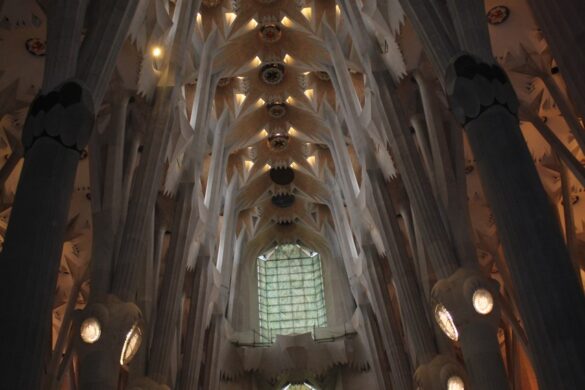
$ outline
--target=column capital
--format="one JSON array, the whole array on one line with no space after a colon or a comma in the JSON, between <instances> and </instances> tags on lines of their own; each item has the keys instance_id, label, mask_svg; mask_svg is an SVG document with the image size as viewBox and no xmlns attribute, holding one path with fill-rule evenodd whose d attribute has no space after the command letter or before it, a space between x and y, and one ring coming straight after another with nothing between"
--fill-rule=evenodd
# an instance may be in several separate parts
<instances>
[{"instance_id":1,"label":"column capital","mask_svg":"<svg viewBox=\"0 0 585 390\"><path fill-rule=\"evenodd\" d=\"M493 107L498 106L506 110L513 116L517 116L519 103L512 85L503 69L498 64L489 64L467 53L460 53L451 60L446 70L445 81L445 88L450 100L453 112L460 123L465 125L480 117L482 113Z\"/></svg>"},{"instance_id":2,"label":"column capital","mask_svg":"<svg viewBox=\"0 0 585 390\"><path fill-rule=\"evenodd\" d=\"M81 153L87 144L89 140L95 119L95 115L93 99L91 92L85 84L79 80L71 79L59 85L46 94L41 93L37 95L30 107L23 131L22 141L26 152L32 148L37 140L43 137L51 138L65 147Z\"/></svg>"},{"instance_id":3,"label":"column capital","mask_svg":"<svg viewBox=\"0 0 585 390\"><path fill-rule=\"evenodd\" d=\"M499 282L485 276L480 271L464 268L460 268L449 277L438 281L431 291L431 298L435 319L446 335L455 341L459 338L459 333L464 331L469 326L479 323L487 323L496 330L500 319L500 308L496 298L499 294Z\"/></svg>"}]
</instances>

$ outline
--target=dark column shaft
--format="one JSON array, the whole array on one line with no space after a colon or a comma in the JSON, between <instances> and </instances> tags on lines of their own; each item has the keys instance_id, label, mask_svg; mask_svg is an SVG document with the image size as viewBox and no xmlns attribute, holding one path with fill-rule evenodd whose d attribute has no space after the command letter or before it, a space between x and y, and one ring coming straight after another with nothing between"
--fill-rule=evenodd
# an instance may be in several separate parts
<instances>
[{"instance_id":1,"label":"dark column shaft","mask_svg":"<svg viewBox=\"0 0 585 390\"><path fill-rule=\"evenodd\" d=\"M67 217L76 169L79 159L79 153L48 137L42 137L28 152L24 162L0 261L3 269L0 275L0 295L4 300L0 332L3 341L0 350L0 363L3 371L2 388L11 389L39 389L43 362L49 349L50 341L51 317L56 282L67 221Z\"/></svg>"}]
</instances>

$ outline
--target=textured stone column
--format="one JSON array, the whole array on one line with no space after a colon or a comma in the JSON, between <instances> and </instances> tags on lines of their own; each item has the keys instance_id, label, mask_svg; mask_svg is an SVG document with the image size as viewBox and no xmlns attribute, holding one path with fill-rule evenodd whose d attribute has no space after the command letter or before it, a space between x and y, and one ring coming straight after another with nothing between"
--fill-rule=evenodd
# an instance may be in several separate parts
<instances>
[{"instance_id":1,"label":"textured stone column","mask_svg":"<svg viewBox=\"0 0 585 390\"><path fill-rule=\"evenodd\" d=\"M2 316L7 319L0 326L0 331L5 340L0 351L0 360L3 364L3 387L14 389L36 389L40 386L41 369L50 341L50 322L55 288L74 180L81 150L86 146L93 126L94 116L94 103L90 93L81 82L69 81L47 94L39 95L32 104L23 131L23 143L25 147L25 158L0 259L4 271L0 275L0 296L6 297Z\"/></svg>"},{"instance_id":2,"label":"textured stone column","mask_svg":"<svg viewBox=\"0 0 585 390\"><path fill-rule=\"evenodd\" d=\"M210 259L206 256L200 256L197 261L194 273L194 281L192 289L186 331L184 352L179 379L177 385L177 390L187 390L196 389L199 381L206 324L204 316L205 314L208 284L210 281L210 277L208 269L210 265Z\"/></svg>"},{"instance_id":3,"label":"textured stone column","mask_svg":"<svg viewBox=\"0 0 585 390\"><path fill-rule=\"evenodd\" d=\"M446 77L446 85L455 115L464 126L476 160L485 192L493 211L517 296L518 308L524 321L532 352L533 361L542 389L573 389L585 387L585 299L575 273L556 218L532 161L530 153L521 133L517 116L518 103L512 86L505 74L498 66L485 64L468 55L462 55L452 62Z\"/></svg>"},{"instance_id":4,"label":"textured stone column","mask_svg":"<svg viewBox=\"0 0 585 390\"><path fill-rule=\"evenodd\" d=\"M495 298L499 293L499 285L492 279L488 279L475 270L460 269L449 278L437 282L433 288L432 299L435 305L443 305L452 317L462 351L471 387L478 390L504 390L509 388L506 372L501 355L497 334L500 317L500 308ZM437 311L437 306L433 309Z\"/></svg>"},{"instance_id":5,"label":"textured stone column","mask_svg":"<svg viewBox=\"0 0 585 390\"><path fill-rule=\"evenodd\" d=\"M528 0L537 21L544 33L545 37L556 60L559 65L560 72L566 82L569 93L575 104L577 110L581 117L585 117L585 71L585 51L581 49L585 35L585 26L583 22L583 15L585 15L585 2L581 1L567 0L550 1L546 0Z\"/></svg>"},{"instance_id":6,"label":"textured stone column","mask_svg":"<svg viewBox=\"0 0 585 390\"><path fill-rule=\"evenodd\" d=\"M402 232L395 217L396 212L384 184L384 178L379 170L368 170L367 173L372 185L372 195L380 215L380 220L388 246L386 256L392 274L392 278L400 305L400 311L404 330L408 334L415 351L415 358L417 365L429 362L438 353L433 337L433 333L428 322L425 312L427 306L420 291L412 262L407 254ZM377 258L376 253L371 254Z\"/></svg>"},{"instance_id":7,"label":"textured stone column","mask_svg":"<svg viewBox=\"0 0 585 390\"><path fill-rule=\"evenodd\" d=\"M371 291L369 291L371 298L375 303L371 306L376 309L376 317L380 335L390 367L391 372L390 375L393 387L401 389L405 388L410 388L412 384L412 372L403 340L401 336L402 333L399 322L396 317L386 283L383 277L383 272L377 258L376 249L371 245L363 245L363 250L366 263L368 277Z\"/></svg>"},{"instance_id":8,"label":"textured stone column","mask_svg":"<svg viewBox=\"0 0 585 390\"><path fill-rule=\"evenodd\" d=\"M181 308L182 295L188 257L193 235L198 219L198 206L197 202L198 188L190 174L186 173L187 179L181 183L178 192L174 220L171 235L171 241L169 245L168 259L165 264L165 270L161 286L156 321L153 328L153 335L147 371L147 376L160 383L170 385L172 383L167 383L172 343Z\"/></svg>"},{"instance_id":9,"label":"textured stone column","mask_svg":"<svg viewBox=\"0 0 585 390\"><path fill-rule=\"evenodd\" d=\"M133 356L127 362L123 357L126 348L132 331L140 332L139 343L134 350L135 354L142 341L142 317L139 309L135 304L122 302L113 296L107 296L102 303L93 303L84 310L81 320L81 334L78 330L75 340L78 346L77 351L79 358L84 363L79 365L79 389L84 390L117 390L121 365L129 363ZM88 334L89 338L84 338L83 325L91 322L94 327Z\"/></svg>"}]
</instances>

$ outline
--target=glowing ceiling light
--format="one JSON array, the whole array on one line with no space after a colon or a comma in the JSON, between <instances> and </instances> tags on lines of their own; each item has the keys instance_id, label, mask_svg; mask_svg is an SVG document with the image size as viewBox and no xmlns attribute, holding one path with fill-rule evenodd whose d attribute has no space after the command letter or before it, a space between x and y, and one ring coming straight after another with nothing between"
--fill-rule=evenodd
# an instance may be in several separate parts
<instances>
[{"instance_id":1,"label":"glowing ceiling light","mask_svg":"<svg viewBox=\"0 0 585 390\"><path fill-rule=\"evenodd\" d=\"M493 310L494 302L492 294L487 290L482 288L478 288L474 293L472 298L472 302L475 310L480 314L487 315Z\"/></svg>"},{"instance_id":2,"label":"glowing ceiling light","mask_svg":"<svg viewBox=\"0 0 585 390\"><path fill-rule=\"evenodd\" d=\"M198 12L196 17L196 21L200 26L202 23L202 17L201 13Z\"/></svg>"},{"instance_id":3,"label":"glowing ceiling light","mask_svg":"<svg viewBox=\"0 0 585 390\"><path fill-rule=\"evenodd\" d=\"M287 27L291 27L293 23L292 22L289 18L285 16L281 21L281 24Z\"/></svg>"},{"instance_id":4,"label":"glowing ceiling light","mask_svg":"<svg viewBox=\"0 0 585 390\"><path fill-rule=\"evenodd\" d=\"M290 165L290 168L295 169L297 168L297 166L296 162L292 162Z\"/></svg>"},{"instance_id":5,"label":"glowing ceiling light","mask_svg":"<svg viewBox=\"0 0 585 390\"><path fill-rule=\"evenodd\" d=\"M246 97L246 95L241 93L236 93L235 95L237 103L240 105L242 104Z\"/></svg>"},{"instance_id":6,"label":"glowing ceiling light","mask_svg":"<svg viewBox=\"0 0 585 390\"><path fill-rule=\"evenodd\" d=\"M163 53L162 47L158 46L154 46L151 51L152 56L156 59L161 58Z\"/></svg>"},{"instance_id":7,"label":"glowing ceiling light","mask_svg":"<svg viewBox=\"0 0 585 390\"><path fill-rule=\"evenodd\" d=\"M247 170L251 170L252 166L253 168L254 162L250 160L249 160L245 160L244 163Z\"/></svg>"},{"instance_id":8,"label":"glowing ceiling light","mask_svg":"<svg viewBox=\"0 0 585 390\"><path fill-rule=\"evenodd\" d=\"M436 321L441 329L451 340L456 341L458 340L458 331L455 325L451 315L444 305L440 304L436 304L434 313Z\"/></svg>"},{"instance_id":9,"label":"glowing ceiling light","mask_svg":"<svg viewBox=\"0 0 585 390\"><path fill-rule=\"evenodd\" d=\"M294 98L290 96L286 99L286 103L291 104L295 103L294 102Z\"/></svg>"},{"instance_id":10,"label":"glowing ceiling light","mask_svg":"<svg viewBox=\"0 0 585 390\"><path fill-rule=\"evenodd\" d=\"M288 134L291 136L293 136L297 134L297 132L295 128L291 127L290 127L288 131Z\"/></svg>"},{"instance_id":11,"label":"glowing ceiling light","mask_svg":"<svg viewBox=\"0 0 585 390\"><path fill-rule=\"evenodd\" d=\"M293 58L290 55L286 54L283 61L284 61L285 64L291 64L289 63L293 62Z\"/></svg>"},{"instance_id":12,"label":"glowing ceiling light","mask_svg":"<svg viewBox=\"0 0 585 390\"><path fill-rule=\"evenodd\" d=\"M258 24L255 19L251 19L247 24L246 26L248 30L252 30L256 28Z\"/></svg>"},{"instance_id":13,"label":"glowing ceiling light","mask_svg":"<svg viewBox=\"0 0 585 390\"><path fill-rule=\"evenodd\" d=\"M335 9L336 15L339 17L341 14L341 10L338 4L337 6L336 4Z\"/></svg>"},{"instance_id":14,"label":"glowing ceiling light","mask_svg":"<svg viewBox=\"0 0 585 390\"><path fill-rule=\"evenodd\" d=\"M120 365L128 365L136 354L137 353L142 341L142 331L138 324L134 324L127 334L125 340L121 353L120 358Z\"/></svg>"},{"instance_id":15,"label":"glowing ceiling light","mask_svg":"<svg viewBox=\"0 0 585 390\"><path fill-rule=\"evenodd\" d=\"M451 376L448 380L447 385L447 389L450 390L463 390L465 389L464 382L459 376Z\"/></svg>"},{"instance_id":16,"label":"glowing ceiling light","mask_svg":"<svg viewBox=\"0 0 585 390\"><path fill-rule=\"evenodd\" d=\"M312 89L308 89L304 91L304 94L310 99L312 99L314 95L314 90Z\"/></svg>"},{"instance_id":17,"label":"glowing ceiling light","mask_svg":"<svg viewBox=\"0 0 585 390\"><path fill-rule=\"evenodd\" d=\"M226 12L225 15L225 19L227 24L230 25L232 24L236 17L236 14L232 12Z\"/></svg>"},{"instance_id":18,"label":"glowing ceiling light","mask_svg":"<svg viewBox=\"0 0 585 390\"><path fill-rule=\"evenodd\" d=\"M83 321L80 328L80 334L81 338L84 342L88 344L92 344L96 342L100 339L101 335L101 326L98 320L94 317L90 317Z\"/></svg>"},{"instance_id":19,"label":"glowing ceiling light","mask_svg":"<svg viewBox=\"0 0 585 390\"><path fill-rule=\"evenodd\" d=\"M262 62L261 59L257 56L251 61L251 65L254 67L255 67L259 66Z\"/></svg>"},{"instance_id":20,"label":"glowing ceiling light","mask_svg":"<svg viewBox=\"0 0 585 390\"><path fill-rule=\"evenodd\" d=\"M312 156L307 157L307 159L306 159L309 164L314 167L316 162L316 156L314 155L310 155Z\"/></svg>"},{"instance_id":21,"label":"glowing ceiling light","mask_svg":"<svg viewBox=\"0 0 585 390\"><path fill-rule=\"evenodd\" d=\"M268 135L268 131L267 133L266 129L262 129L262 132L261 130L260 135L263 137L267 137Z\"/></svg>"},{"instance_id":22,"label":"glowing ceiling light","mask_svg":"<svg viewBox=\"0 0 585 390\"><path fill-rule=\"evenodd\" d=\"M311 19L312 13L312 8L310 7L304 7L306 8L302 8L301 13L309 20Z\"/></svg>"},{"instance_id":23,"label":"glowing ceiling light","mask_svg":"<svg viewBox=\"0 0 585 390\"><path fill-rule=\"evenodd\" d=\"M266 163L263 167L262 170L265 172L270 170L271 169L270 165Z\"/></svg>"}]
</instances>

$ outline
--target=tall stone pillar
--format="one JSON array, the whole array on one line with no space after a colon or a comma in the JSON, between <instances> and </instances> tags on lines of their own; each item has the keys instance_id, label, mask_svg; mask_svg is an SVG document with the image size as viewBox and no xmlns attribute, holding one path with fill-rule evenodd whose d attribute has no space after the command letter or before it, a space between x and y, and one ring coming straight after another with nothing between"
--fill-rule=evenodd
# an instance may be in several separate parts
<instances>
[{"instance_id":1,"label":"tall stone pillar","mask_svg":"<svg viewBox=\"0 0 585 390\"><path fill-rule=\"evenodd\" d=\"M167 383L172 343L181 308L182 294L186 270L186 266L193 235L198 217L197 192L198 188L193 181L195 177L192 177L180 184L168 256L161 286L156 321L153 328L153 336L147 373L150 378L160 383L171 385L171 383Z\"/></svg>"},{"instance_id":2,"label":"tall stone pillar","mask_svg":"<svg viewBox=\"0 0 585 390\"><path fill-rule=\"evenodd\" d=\"M201 366L206 325L205 320L205 314L208 285L210 281L210 277L208 269L211 266L209 256L200 256L197 261L194 273L194 281L190 298L189 315L187 322L187 328L185 340L185 352L183 356L179 378L177 385L177 390L189 390L197 388L201 371Z\"/></svg>"},{"instance_id":3,"label":"tall stone pillar","mask_svg":"<svg viewBox=\"0 0 585 390\"><path fill-rule=\"evenodd\" d=\"M575 273L554 212L535 168L529 151L520 129L517 114L518 103L512 85L499 66L485 64L468 55L460 55L451 62L446 75L446 87L454 113L465 129L477 163L483 186L494 215L517 296L518 305L530 343L537 376L542 389L568 389L585 388L585 298Z\"/></svg>"},{"instance_id":4,"label":"tall stone pillar","mask_svg":"<svg viewBox=\"0 0 585 390\"><path fill-rule=\"evenodd\" d=\"M13 389L39 389L43 361L50 346L50 323L56 282L66 227L71 195L80 154L88 142L94 121L94 104L91 93L80 81L67 81L48 93L37 96L30 108L23 132L23 143L25 147L25 158L0 259L3 269L0 275L0 296L5 298L2 323L0 330L4 340L0 353L0 361L3 365L2 386Z\"/></svg>"},{"instance_id":5,"label":"tall stone pillar","mask_svg":"<svg viewBox=\"0 0 585 390\"><path fill-rule=\"evenodd\" d=\"M585 117L585 71L585 52L582 48L585 31L585 26L583 22L583 15L585 15L585 1L559 0L554 1L540 0L528 0L537 21L543 31L544 35L550 46L551 51L559 66L560 72L566 82L569 93L575 104L576 109L581 118Z\"/></svg>"}]
</instances>

